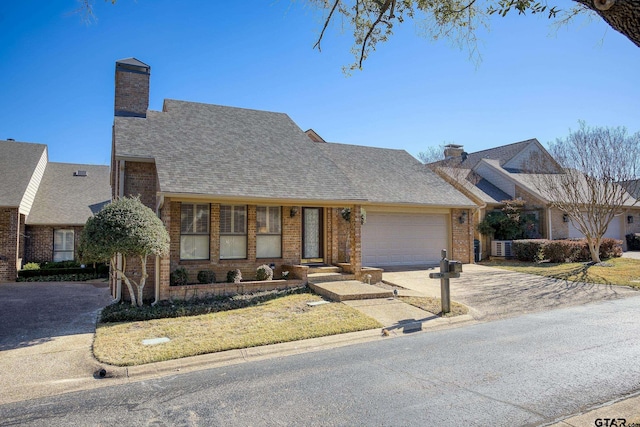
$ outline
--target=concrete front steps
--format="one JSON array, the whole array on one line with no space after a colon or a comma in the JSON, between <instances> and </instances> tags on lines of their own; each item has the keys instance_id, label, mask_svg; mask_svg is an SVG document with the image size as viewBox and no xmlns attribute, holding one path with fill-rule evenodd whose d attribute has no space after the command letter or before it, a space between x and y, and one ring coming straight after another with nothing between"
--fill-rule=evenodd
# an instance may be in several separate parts
<instances>
[{"instance_id":1,"label":"concrete front steps","mask_svg":"<svg viewBox=\"0 0 640 427\"><path fill-rule=\"evenodd\" d=\"M328 266L310 267L308 275L308 285L313 291L322 296L333 301L360 300L365 299L386 298L393 297L393 292L379 287L363 283L355 280L355 275L351 274L344 274L340 267Z\"/></svg>"}]
</instances>

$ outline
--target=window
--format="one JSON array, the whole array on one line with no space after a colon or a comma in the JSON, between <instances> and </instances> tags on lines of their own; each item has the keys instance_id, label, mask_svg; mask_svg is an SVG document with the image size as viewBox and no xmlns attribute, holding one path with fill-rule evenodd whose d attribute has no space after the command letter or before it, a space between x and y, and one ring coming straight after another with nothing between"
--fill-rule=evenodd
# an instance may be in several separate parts
<instances>
[{"instance_id":1,"label":"window","mask_svg":"<svg viewBox=\"0 0 640 427\"><path fill-rule=\"evenodd\" d=\"M63 261L69 261L74 260L74 230L54 230L54 243L53 260L54 262Z\"/></svg>"},{"instance_id":2,"label":"window","mask_svg":"<svg viewBox=\"0 0 640 427\"><path fill-rule=\"evenodd\" d=\"M247 211L246 206L236 206L222 205L220 208L220 259L245 259L247 256L247 229L246 224L247 220Z\"/></svg>"},{"instance_id":3,"label":"window","mask_svg":"<svg viewBox=\"0 0 640 427\"><path fill-rule=\"evenodd\" d=\"M180 248L180 258L183 260L204 260L209 259L209 222L210 206L207 204L190 204L182 203L181 208L181 225Z\"/></svg>"},{"instance_id":4,"label":"window","mask_svg":"<svg viewBox=\"0 0 640 427\"><path fill-rule=\"evenodd\" d=\"M280 258L282 253L281 244L281 207L276 207L257 206L256 215L257 228L256 245L256 258Z\"/></svg>"}]
</instances>

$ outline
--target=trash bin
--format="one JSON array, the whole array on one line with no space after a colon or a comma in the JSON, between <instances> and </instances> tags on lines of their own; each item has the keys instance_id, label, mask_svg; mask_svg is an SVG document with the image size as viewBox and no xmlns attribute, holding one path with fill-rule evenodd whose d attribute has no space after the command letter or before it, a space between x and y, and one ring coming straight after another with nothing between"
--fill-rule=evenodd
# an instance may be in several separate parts
<instances>
[{"instance_id":1,"label":"trash bin","mask_svg":"<svg viewBox=\"0 0 640 427\"><path fill-rule=\"evenodd\" d=\"M479 262L481 259L481 245L479 240L478 239L474 239L474 258L475 262Z\"/></svg>"}]
</instances>

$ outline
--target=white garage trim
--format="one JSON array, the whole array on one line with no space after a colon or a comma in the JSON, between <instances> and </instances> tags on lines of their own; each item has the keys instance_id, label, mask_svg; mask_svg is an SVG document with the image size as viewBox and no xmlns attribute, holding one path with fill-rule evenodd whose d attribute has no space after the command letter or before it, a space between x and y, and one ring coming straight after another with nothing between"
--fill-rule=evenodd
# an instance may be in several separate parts
<instances>
[{"instance_id":1,"label":"white garage trim","mask_svg":"<svg viewBox=\"0 0 640 427\"><path fill-rule=\"evenodd\" d=\"M362 228L362 266L384 266L438 264L441 258L441 249L450 249L449 215L437 213L397 213L372 211L367 211L366 223Z\"/></svg>"}]
</instances>

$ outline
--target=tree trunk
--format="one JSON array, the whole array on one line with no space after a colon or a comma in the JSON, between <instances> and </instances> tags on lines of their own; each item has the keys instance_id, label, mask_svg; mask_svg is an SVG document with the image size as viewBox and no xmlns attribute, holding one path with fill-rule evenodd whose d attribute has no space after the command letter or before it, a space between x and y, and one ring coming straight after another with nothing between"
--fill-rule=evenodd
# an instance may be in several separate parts
<instances>
[{"instance_id":1,"label":"tree trunk","mask_svg":"<svg viewBox=\"0 0 640 427\"><path fill-rule=\"evenodd\" d=\"M116 272L120 275L122 280L124 280L124 281L127 286L131 300L131 304L132 306L136 306L136 295L134 292L134 290L130 280L126 275L125 273L126 269L126 257L123 256L122 259L123 260L122 265L122 269L120 270L116 268Z\"/></svg>"},{"instance_id":2,"label":"tree trunk","mask_svg":"<svg viewBox=\"0 0 640 427\"><path fill-rule=\"evenodd\" d=\"M640 47L640 0L573 0L583 5L597 14L611 27L625 36L638 47Z\"/></svg>"},{"instance_id":3,"label":"tree trunk","mask_svg":"<svg viewBox=\"0 0 640 427\"><path fill-rule=\"evenodd\" d=\"M592 261L595 263L600 263L601 261L599 253L600 247L600 239L596 239L595 241L592 239L587 239L587 242L591 257Z\"/></svg>"},{"instance_id":4,"label":"tree trunk","mask_svg":"<svg viewBox=\"0 0 640 427\"><path fill-rule=\"evenodd\" d=\"M146 278L148 277L147 270L147 256L140 256L141 268L141 279L137 285L138 295L138 306L143 306L143 290L146 283Z\"/></svg>"}]
</instances>

